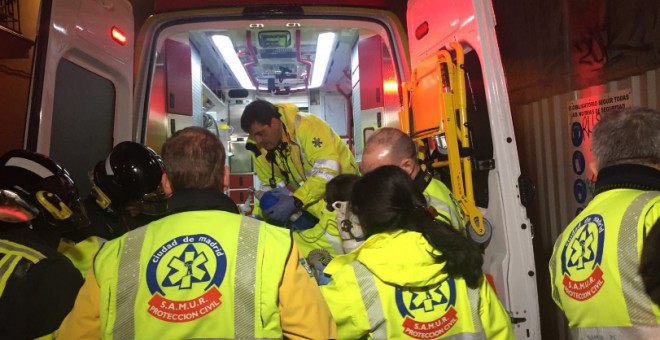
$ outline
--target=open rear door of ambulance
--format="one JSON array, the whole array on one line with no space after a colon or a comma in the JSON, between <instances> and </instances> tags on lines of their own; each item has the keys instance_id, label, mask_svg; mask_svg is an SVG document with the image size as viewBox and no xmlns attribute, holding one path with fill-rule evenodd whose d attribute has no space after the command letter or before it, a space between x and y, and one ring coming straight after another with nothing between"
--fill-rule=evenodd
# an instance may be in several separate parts
<instances>
[{"instance_id":1,"label":"open rear door of ambulance","mask_svg":"<svg viewBox=\"0 0 660 340\"><path fill-rule=\"evenodd\" d=\"M50 156L71 172L83 198L89 191L90 185L87 173L106 156L115 144L121 141L134 139L133 116L131 112L132 94L134 27L132 4L125 0L55 0L42 2L39 31L33 68L24 147Z\"/></svg>"},{"instance_id":2,"label":"open rear door of ambulance","mask_svg":"<svg viewBox=\"0 0 660 340\"><path fill-rule=\"evenodd\" d=\"M426 163L439 173L451 178L451 188L466 216L468 234L484 246L485 252L483 269L511 317L515 330L517 339L540 339L540 328L535 266L532 244L532 229L521 201L518 180L520 176L519 162L506 87L495 31L495 18L490 0L410 0L408 4L407 21L411 63L411 79L406 85L404 104L409 107L402 116L402 127L416 139L425 143L435 158ZM457 152L450 151L452 144Z\"/></svg>"}]
</instances>

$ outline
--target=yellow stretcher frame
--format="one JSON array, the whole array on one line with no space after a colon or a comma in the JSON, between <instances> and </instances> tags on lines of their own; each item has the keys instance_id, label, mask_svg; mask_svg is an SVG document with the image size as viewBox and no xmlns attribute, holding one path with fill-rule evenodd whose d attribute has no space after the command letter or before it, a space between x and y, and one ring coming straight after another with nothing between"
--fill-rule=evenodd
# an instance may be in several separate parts
<instances>
[{"instance_id":1,"label":"yellow stretcher frame","mask_svg":"<svg viewBox=\"0 0 660 340\"><path fill-rule=\"evenodd\" d=\"M403 83L403 111L399 112L401 129L410 135L411 130L411 118L415 119L414 113L423 114L429 110L421 106L429 106L437 108L439 121L438 128L426 129L412 135L414 140L423 145L422 140L444 134L447 145L448 161L433 162L432 167L437 168L449 166L452 191L470 225L478 236L483 236L486 232L484 225L482 213L477 209L474 198L471 155L461 157L459 151L459 141L464 149L469 149L470 145L467 114L467 107L464 65L464 53L462 45L457 42L451 42L449 46L454 52L456 61L455 64L449 49L444 48L426 58L417 66L413 69L411 81ZM435 76L437 91L428 92L428 82L431 76ZM429 95L436 95L438 103L433 103L434 98L428 98ZM423 92L420 81L427 81ZM418 91L424 98L415 98Z\"/></svg>"}]
</instances>

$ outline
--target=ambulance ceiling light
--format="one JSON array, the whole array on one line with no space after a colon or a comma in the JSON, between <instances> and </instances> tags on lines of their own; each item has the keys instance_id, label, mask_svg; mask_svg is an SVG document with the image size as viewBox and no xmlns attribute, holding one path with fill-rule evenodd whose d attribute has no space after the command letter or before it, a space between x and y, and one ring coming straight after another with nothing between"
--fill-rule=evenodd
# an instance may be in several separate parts
<instances>
[{"instance_id":1,"label":"ambulance ceiling light","mask_svg":"<svg viewBox=\"0 0 660 340\"><path fill-rule=\"evenodd\" d=\"M335 37L335 33L330 32L319 34L317 44L317 49L312 74L310 88L316 88L321 86L323 82L332 50L334 45Z\"/></svg>"},{"instance_id":2,"label":"ambulance ceiling light","mask_svg":"<svg viewBox=\"0 0 660 340\"><path fill-rule=\"evenodd\" d=\"M212 39L227 64L243 89L254 90L255 88L246 71L243 65L240 61L232 43L229 37L222 35L213 35Z\"/></svg>"}]
</instances>

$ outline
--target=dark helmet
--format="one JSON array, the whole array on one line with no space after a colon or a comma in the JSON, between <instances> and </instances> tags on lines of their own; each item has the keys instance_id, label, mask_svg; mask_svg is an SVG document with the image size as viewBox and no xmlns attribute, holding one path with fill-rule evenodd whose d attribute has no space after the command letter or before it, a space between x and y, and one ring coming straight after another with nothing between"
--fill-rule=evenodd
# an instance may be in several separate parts
<instances>
[{"instance_id":1,"label":"dark helmet","mask_svg":"<svg viewBox=\"0 0 660 340\"><path fill-rule=\"evenodd\" d=\"M151 149L136 142L125 141L116 145L104 161L99 162L94 168L92 178L92 194L96 199L97 204L105 210L117 212L124 207L130 201L144 200L159 195L155 193L159 190L164 167L161 158Z\"/></svg>"},{"instance_id":2,"label":"dark helmet","mask_svg":"<svg viewBox=\"0 0 660 340\"><path fill-rule=\"evenodd\" d=\"M86 227L89 223L85 210L79 199L79 195L74 182L69 173L52 159L40 154L24 150L11 150L0 157L0 221L13 223L32 221L36 219L42 219L49 224L57 227L60 232ZM32 226L39 226L42 224L33 222Z\"/></svg>"}]
</instances>

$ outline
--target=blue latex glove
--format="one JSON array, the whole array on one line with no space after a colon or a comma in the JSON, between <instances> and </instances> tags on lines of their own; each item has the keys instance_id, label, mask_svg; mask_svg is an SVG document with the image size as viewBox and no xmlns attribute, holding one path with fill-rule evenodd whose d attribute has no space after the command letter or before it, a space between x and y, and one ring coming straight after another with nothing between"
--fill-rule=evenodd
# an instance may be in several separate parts
<instances>
[{"instance_id":1,"label":"blue latex glove","mask_svg":"<svg viewBox=\"0 0 660 340\"><path fill-rule=\"evenodd\" d=\"M260 200L260 204L261 208L268 218L276 222L283 224L288 221L290 216L296 211L295 200L289 191L285 188L277 188L272 190L271 190L264 193Z\"/></svg>"},{"instance_id":2,"label":"blue latex glove","mask_svg":"<svg viewBox=\"0 0 660 340\"><path fill-rule=\"evenodd\" d=\"M320 263L318 263L314 265L315 271L314 270L315 277L319 286L327 285L331 280L331 277L323 273L326 266Z\"/></svg>"}]
</instances>

